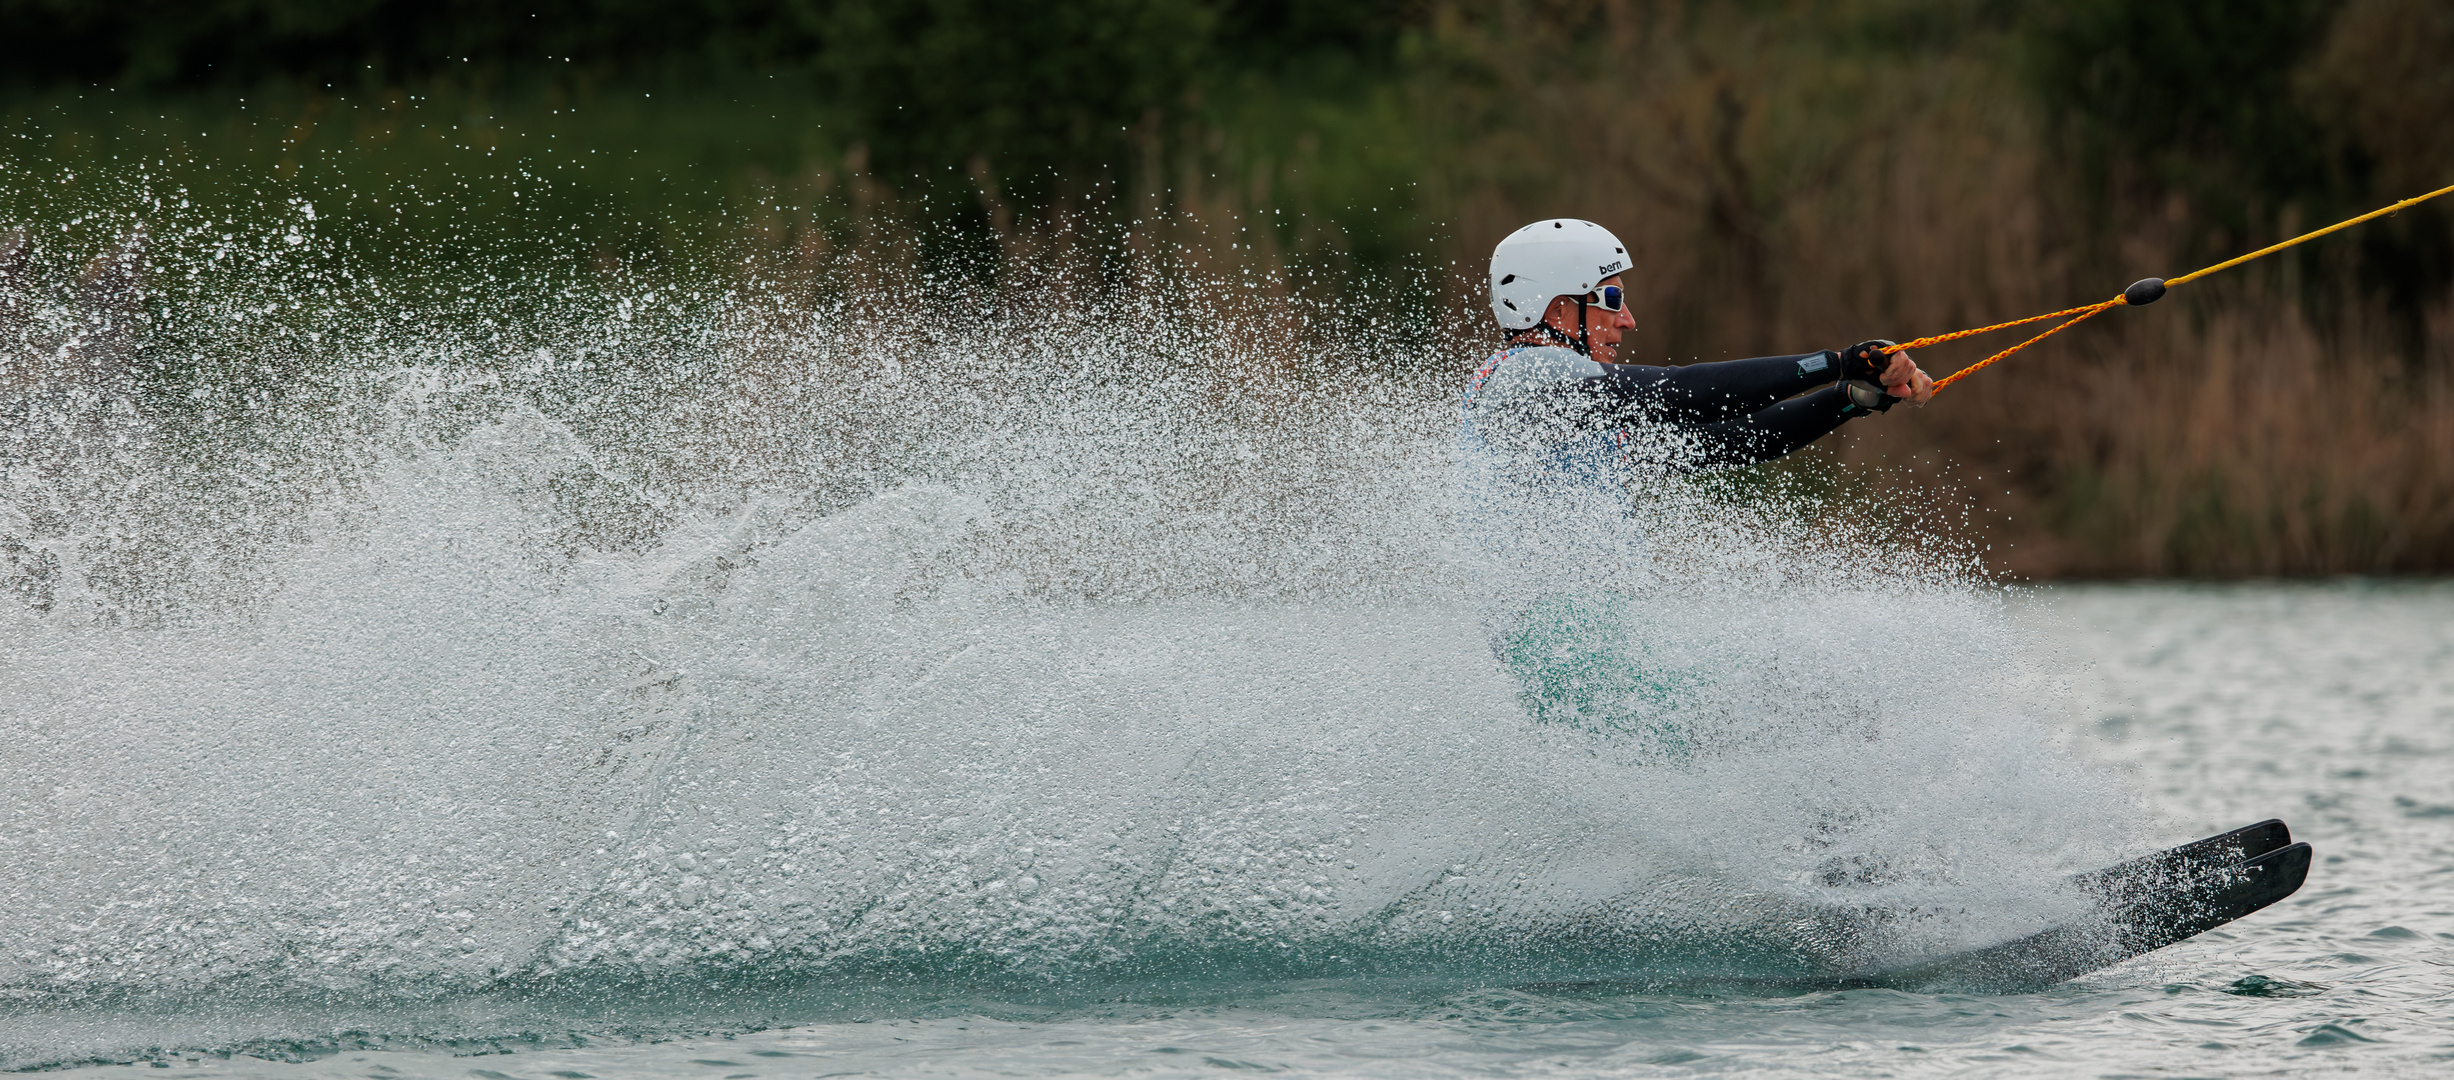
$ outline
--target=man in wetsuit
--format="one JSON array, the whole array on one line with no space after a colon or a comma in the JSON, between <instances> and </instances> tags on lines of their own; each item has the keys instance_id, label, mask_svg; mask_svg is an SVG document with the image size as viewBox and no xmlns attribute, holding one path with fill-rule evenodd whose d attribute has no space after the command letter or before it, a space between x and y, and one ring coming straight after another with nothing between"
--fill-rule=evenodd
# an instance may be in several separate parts
<instances>
[{"instance_id":1,"label":"man in wetsuit","mask_svg":"<svg viewBox=\"0 0 2454 1080\"><path fill-rule=\"evenodd\" d=\"M1634 590L1646 563L1629 498L1653 474L1679 474L1768 461L1795 451L1851 420L1905 401L1922 404L1934 394L1932 380L1903 353L1884 354L1888 341L1868 341L1845 349L1670 367L1623 363L1622 336L1633 327L1620 274L1630 266L1624 243L1592 221L1553 219L1527 225L1500 242L1490 262L1491 305L1505 335L1504 345L1477 368L1465 386L1458 451L1467 486L1464 524L1476 546L1495 651L1518 679L1533 716L1595 730L1641 734L1662 745L1680 745L1674 722L1692 675L1651 659Z\"/></svg>"},{"instance_id":2,"label":"man in wetsuit","mask_svg":"<svg viewBox=\"0 0 2454 1080\"><path fill-rule=\"evenodd\" d=\"M1920 405L1933 395L1933 381L1903 353L1883 354L1887 341L1868 341L1847 349L1669 367L1622 363L1622 335L1634 327L1619 274L1629 266L1624 244L1594 222L1556 218L1527 225L1498 244L1491 261L1491 304L1507 339L1470 377L1464 396L1461 436L1474 454L1518 459L1512 465L1591 482L1618 482L1629 467L1650 465L1673 473L1758 463L1786 455L1856 418L1906 400Z\"/></svg>"}]
</instances>

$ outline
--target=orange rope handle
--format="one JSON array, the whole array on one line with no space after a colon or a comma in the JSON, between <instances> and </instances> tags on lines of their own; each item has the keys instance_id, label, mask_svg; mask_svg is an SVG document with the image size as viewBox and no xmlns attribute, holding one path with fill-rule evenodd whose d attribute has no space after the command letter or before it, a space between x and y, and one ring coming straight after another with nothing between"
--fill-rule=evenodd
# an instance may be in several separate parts
<instances>
[{"instance_id":1,"label":"orange rope handle","mask_svg":"<svg viewBox=\"0 0 2454 1080\"><path fill-rule=\"evenodd\" d=\"M1937 391L1972 373L2108 309L2128 304L2126 296L2116 296L2111 300L2017 320L1921 338L1883 348L1883 353L1894 354L2017 326L2069 316L2068 321L1940 379L1934 384ZM2161 283L2168 289L2373 219L2391 214L2407 207L2454 192L2454 184L2431 192L2409 198L2367 213L2198 270ZM2156 298L2152 294L2142 304Z\"/></svg>"},{"instance_id":2,"label":"orange rope handle","mask_svg":"<svg viewBox=\"0 0 2454 1080\"><path fill-rule=\"evenodd\" d=\"M2071 310L2077 312L2076 316L2029 339L2005 349L1936 381L1934 387L1937 392L1957 381L2064 330L2113 307L2126 305L2126 300L2118 296L2113 299L2085 307Z\"/></svg>"},{"instance_id":3,"label":"orange rope handle","mask_svg":"<svg viewBox=\"0 0 2454 1080\"><path fill-rule=\"evenodd\" d=\"M1882 351L1888 354L1927 347L1963 338L2042 321L2076 315L2088 311L2096 305L2085 305L2069 309L1991 325L1925 337L1885 347Z\"/></svg>"}]
</instances>

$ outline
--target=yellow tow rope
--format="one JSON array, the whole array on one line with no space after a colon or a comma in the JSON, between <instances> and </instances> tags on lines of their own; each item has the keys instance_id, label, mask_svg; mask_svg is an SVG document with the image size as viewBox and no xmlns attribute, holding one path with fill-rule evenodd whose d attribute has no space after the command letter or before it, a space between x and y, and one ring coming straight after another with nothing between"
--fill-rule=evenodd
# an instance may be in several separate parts
<instances>
[{"instance_id":1,"label":"yellow tow rope","mask_svg":"<svg viewBox=\"0 0 2454 1080\"><path fill-rule=\"evenodd\" d=\"M1938 392L1956 381L2115 306L2150 304L2168 289L2402 209L2453 192L2454 184L2432 191L2169 280L2143 279L2110 300L1997 324L1925 337L1884 348L1886 354L1924 347L1998 330L2067 316L2069 320L1936 381L1935 388Z\"/></svg>"}]
</instances>

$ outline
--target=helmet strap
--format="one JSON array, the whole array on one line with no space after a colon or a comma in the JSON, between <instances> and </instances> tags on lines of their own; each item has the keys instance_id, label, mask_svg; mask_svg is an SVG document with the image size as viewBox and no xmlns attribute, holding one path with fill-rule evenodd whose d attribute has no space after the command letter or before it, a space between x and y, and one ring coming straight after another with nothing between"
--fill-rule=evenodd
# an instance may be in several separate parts
<instances>
[{"instance_id":1,"label":"helmet strap","mask_svg":"<svg viewBox=\"0 0 2454 1080\"><path fill-rule=\"evenodd\" d=\"M1538 332L1560 345L1570 348L1583 355L1590 356L1590 334L1587 320L1588 302L1582 294L1577 299L1579 332L1573 339L1548 322L1546 318L1523 330L1512 332L1510 336L1532 332Z\"/></svg>"}]
</instances>

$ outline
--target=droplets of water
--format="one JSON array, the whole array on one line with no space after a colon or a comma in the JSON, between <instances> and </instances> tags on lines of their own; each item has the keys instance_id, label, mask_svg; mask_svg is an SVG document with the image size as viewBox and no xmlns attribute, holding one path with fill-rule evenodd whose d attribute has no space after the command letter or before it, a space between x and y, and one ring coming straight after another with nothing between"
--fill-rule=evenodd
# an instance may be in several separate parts
<instances>
[{"instance_id":1,"label":"droplets of water","mask_svg":"<svg viewBox=\"0 0 2454 1080\"><path fill-rule=\"evenodd\" d=\"M1450 974L1471 981L1621 974L1831 975L1904 938L1821 941L1797 928L1832 906L2047 915L2035 884L2116 835L2109 801L2025 724L2031 686L1991 596L1951 560L1888 541L1820 496L1666 481L1641 504L1645 574L1593 622L1653 672L1639 729L1597 729L1540 715L1493 655L1484 553L1459 532L1449 378L1477 346L1419 329L1355 338L1335 305L1176 279L1099 289L1007 266L999 277L887 276L853 260L805 280L703 269L652 277L570 263L372 266L318 235L303 202L269 227L157 219L104 383L39 367L93 303L65 284L78 257L45 248L10 285L9 369L41 385L4 451L0 709L10 726L0 984L29 991L478 994L592 978L1063 980ZM1515 577L1575 597L1576 565L1535 562ZM107 402L111 419L83 428L35 421ZM1937 920L1920 948L2000 928Z\"/></svg>"}]
</instances>

